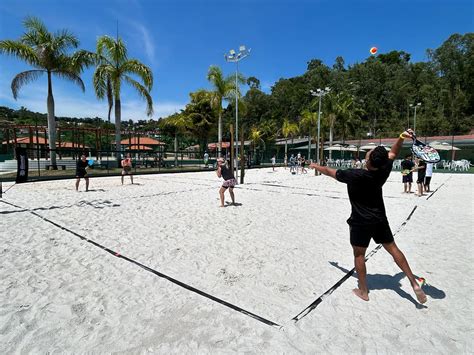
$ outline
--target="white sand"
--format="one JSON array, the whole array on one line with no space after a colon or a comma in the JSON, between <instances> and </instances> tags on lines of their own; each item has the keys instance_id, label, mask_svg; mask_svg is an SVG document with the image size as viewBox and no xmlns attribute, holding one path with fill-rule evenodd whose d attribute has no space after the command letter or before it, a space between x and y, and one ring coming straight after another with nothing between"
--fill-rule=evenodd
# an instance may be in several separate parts
<instances>
[{"instance_id":1,"label":"white sand","mask_svg":"<svg viewBox=\"0 0 474 355\"><path fill-rule=\"evenodd\" d=\"M139 353L334 353L473 353L473 325L473 175L434 174L431 189L439 189L431 198L402 194L401 173L393 173L384 187L385 202L393 232L397 231L416 205L415 213L395 237L415 273L428 279L426 308L418 307L408 282L384 250L380 250L368 260L370 302L364 302L351 294L357 280L351 277L296 324L290 320L324 293L353 267L346 220L351 212L345 186L327 177L316 177L312 174L294 176L280 167L277 172L266 169L247 171L246 183L236 188L236 199L243 205L220 208L217 191L221 183L213 172L203 173L135 176L136 185L120 185L120 177L91 179L91 192L75 192L72 180L15 185L1 200L22 207L17 209L0 201L0 225L2 245L0 249L0 353L102 353L106 352ZM173 278L283 326L277 329L161 278L123 259L118 258L31 213L32 212Z\"/></svg>"}]
</instances>

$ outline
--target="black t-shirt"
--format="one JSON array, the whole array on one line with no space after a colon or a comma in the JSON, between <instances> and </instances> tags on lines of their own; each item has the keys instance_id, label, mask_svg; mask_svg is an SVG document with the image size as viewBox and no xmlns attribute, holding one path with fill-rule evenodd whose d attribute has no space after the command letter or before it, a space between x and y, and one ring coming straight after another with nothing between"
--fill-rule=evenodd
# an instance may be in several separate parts
<instances>
[{"instance_id":1,"label":"black t-shirt","mask_svg":"<svg viewBox=\"0 0 474 355\"><path fill-rule=\"evenodd\" d=\"M88 161L82 161L82 159L79 159L76 166L76 172L81 172L85 173L86 171L85 169L88 165Z\"/></svg>"},{"instance_id":2,"label":"black t-shirt","mask_svg":"<svg viewBox=\"0 0 474 355\"><path fill-rule=\"evenodd\" d=\"M221 172L222 176L225 181L232 179L236 179L235 178L231 169L223 165L221 168Z\"/></svg>"},{"instance_id":3,"label":"black t-shirt","mask_svg":"<svg viewBox=\"0 0 474 355\"><path fill-rule=\"evenodd\" d=\"M401 166L402 170L411 170L415 165L413 161L406 159L401 162ZM411 172L410 173L411 175Z\"/></svg>"},{"instance_id":4,"label":"black t-shirt","mask_svg":"<svg viewBox=\"0 0 474 355\"><path fill-rule=\"evenodd\" d=\"M357 169L337 170L336 175L337 180L347 184L348 193L352 208L352 212L350 217L347 222L351 225L358 225L375 224L387 221L382 192L382 187L390 174L393 164L393 160L389 160L386 165L374 171L362 169Z\"/></svg>"},{"instance_id":5,"label":"black t-shirt","mask_svg":"<svg viewBox=\"0 0 474 355\"><path fill-rule=\"evenodd\" d=\"M418 167L423 169L418 170L418 178L424 178L426 173L426 165L425 161L424 161L420 159L419 164L418 162Z\"/></svg>"}]
</instances>

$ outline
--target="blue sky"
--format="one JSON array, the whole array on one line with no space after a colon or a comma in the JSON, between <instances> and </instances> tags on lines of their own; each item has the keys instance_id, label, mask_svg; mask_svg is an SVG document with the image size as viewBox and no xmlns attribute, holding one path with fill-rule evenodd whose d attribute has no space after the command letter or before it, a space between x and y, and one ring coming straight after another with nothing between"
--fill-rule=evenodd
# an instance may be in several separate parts
<instances>
[{"instance_id":1,"label":"blue sky","mask_svg":"<svg viewBox=\"0 0 474 355\"><path fill-rule=\"evenodd\" d=\"M255 76L261 81L263 90L269 92L272 85L280 78L287 78L304 73L307 61L316 58L331 66L338 55L343 56L347 64L365 61L371 46L377 46L380 53L401 49L412 54L412 61L426 60L426 48L436 48L453 33L473 32L474 2L469 0L349 0L345 1L327 0L148 0L1 0L0 5L0 39L18 39L23 32L22 21L27 15L41 18L51 32L65 28L73 32L81 41L80 48L94 51L97 38L102 35L116 36L117 20L120 34L127 46L130 58L136 58L152 68L154 75L153 99L156 119L179 110L188 102L189 93L201 88L210 88L205 76L210 65L219 65L227 75L235 72L235 65L225 62L223 53L242 44L252 49L251 56L240 63L240 71L247 76ZM107 117L107 104L95 98L91 82L93 70L89 68L81 75L86 87L85 94L74 84L55 78L53 84L57 116L86 117ZM33 111L46 113L46 77L42 78L22 88L18 101L13 99L10 88L11 81L16 74L31 68L16 59L2 55L0 59L0 105L15 108L24 106ZM126 89L122 96L122 119L145 119L145 103L131 90Z\"/></svg>"}]
</instances>

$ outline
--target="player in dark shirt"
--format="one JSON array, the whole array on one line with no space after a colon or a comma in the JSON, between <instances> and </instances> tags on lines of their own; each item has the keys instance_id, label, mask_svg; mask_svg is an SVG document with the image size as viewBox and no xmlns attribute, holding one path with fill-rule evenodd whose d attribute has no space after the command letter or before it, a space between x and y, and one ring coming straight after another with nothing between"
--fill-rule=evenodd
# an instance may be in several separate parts
<instances>
[{"instance_id":1,"label":"player in dark shirt","mask_svg":"<svg viewBox=\"0 0 474 355\"><path fill-rule=\"evenodd\" d=\"M415 165L412 160L412 158L411 154L407 155L406 155L405 159L401 162L402 176L402 181L404 185L404 192L407 193L411 193L412 182L413 182L412 172Z\"/></svg>"},{"instance_id":2,"label":"player in dark shirt","mask_svg":"<svg viewBox=\"0 0 474 355\"><path fill-rule=\"evenodd\" d=\"M88 191L89 183L89 178L87 174L87 170L89 165L85 155L81 155L81 158L77 161L76 168L76 191L78 191L79 184L81 178L84 178L86 183L86 191Z\"/></svg>"},{"instance_id":3,"label":"player in dark shirt","mask_svg":"<svg viewBox=\"0 0 474 355\"><path fill-rule=\"evenodd\" d=\"M416 280L404 255L395 243L386 215L383 198L382 189L392 169L393 161L397 156L405 138L411 137L413 131L409 130L401 134L389 153L381 145L366 153L366 169L356 169L338 170L312 163L310 167L341 182L346 183L352 210L351 216L347 221L350 227L350 239L353 250L355 267L359 283L358 288L353 290L354 294L366 301L369 301L366 277L365 253L371 239L380 244L390 253L396 263L408 278L419 302L426 303L426 296Z\"/></svg>"},{"instance_id":4,"label":"player in dark shirt","mask_svg":"<svg viewBox=\"0 0 474 355\"><path fill-rule=\"evenodd\" d=\"M219 207L224 207L224 194L227 189L229 189L229 193L231 197L233 206L235 203L235 198L233 190L237 182L234 176L232 171L229 167L227 163L222 157L217 160L218 169L217 167L217 177L223 177L224 181L219 191L220 196L221 206Z\"/></svg>"},{"instance_id":5,"label":"player in dark shirt","mask_svg":"<svg viewBox=\"0 0 474 355\"><path fill-rule=\"evenodd\" d=\"M419 197L423 196L424 187L424 183L426 171L426 163L421 159L417 159L417 163L415 169L414 167L414 171L417 171L417 196Z\"/></svg>"}]
</instances>

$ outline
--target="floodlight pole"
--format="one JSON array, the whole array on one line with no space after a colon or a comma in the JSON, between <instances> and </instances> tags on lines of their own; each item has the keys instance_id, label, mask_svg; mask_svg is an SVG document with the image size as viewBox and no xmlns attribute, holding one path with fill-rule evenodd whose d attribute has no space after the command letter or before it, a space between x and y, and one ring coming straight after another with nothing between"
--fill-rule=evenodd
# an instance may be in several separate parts
<instances>
[{"instance_id":1,"label":"floodlight pole","mask_svg":"<svg viewBox=\"0 0 474 355\"><path fill-rule=\"evenodd\" d=\"M235 175L236 181L238 181L239 151L238 129L238 77L238 61L236 61L236 65L235 84L235 89L236 87L235 96L236 117L235 122L236 120L235 135L235 140L236 148L235 146L236 151L235 158Z\"/></svg>"},{"instance_id":2,"label":"floodlight pole","mask_svg":"<svg viewBox=\"0 0 474 355\"><path fill-rule=\"evenodd\" d=\"M243 59L250 55L251 49L247 49L245 46L241 45L238 52L232 49L229 53L224 55L226 62L236 62L235 85L235 104L236 108L235 129L236 154L235 155L235 177L238 181L238 170L239 162L238 158L239 154L238 125L238 97L239 93L238 86L238 62ZM245 148L242 147L243 153ZM230 148L234 150L234 147Z\"/></svg>"},{"instance_id":3,"label":"floodlight pole","mask_svg":"<svg viewBox=\"0 0 474 355\"><path fill-rule=\"evenodd\" d=\"M321 105L322 97L330 92L330 87L325 87L327 88L323 89L318 88L316 92L312 90L310 90L311 95L314 96L318 96L319 98L318 116L317 125L317 145L316 150L317 158L316 156L317 164L320 164L320 127L321 109Z\"/></svg>"},{"instance_id":4,"label":"floodlight pole","mask_svg":"<svg viewBox=\"0 0 474 355\"><path fill-rule=\"evenodd\" d=\"M421 105L421 103L420 103L415 104L417 105L413 104L408 105L412 108L414 108L414 124L413 129L415 132L416 134L416 115L417 107L420 107Z\"/></svg>"}]
</instances>

